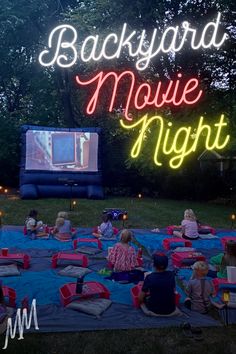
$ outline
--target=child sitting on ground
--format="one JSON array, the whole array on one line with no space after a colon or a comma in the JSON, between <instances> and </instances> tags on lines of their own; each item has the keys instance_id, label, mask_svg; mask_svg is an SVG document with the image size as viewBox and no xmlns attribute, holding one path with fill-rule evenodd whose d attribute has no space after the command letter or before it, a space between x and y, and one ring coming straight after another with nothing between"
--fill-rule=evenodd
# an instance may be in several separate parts
<instances>
[{"instance_id":1,"label":"child sitting on ground","mask_svg":"<svg viewBox=\"0 0 236 354\"><path fill-rule=\"evenodd\" d=\"M44 226L42 221L37 221L38 211L33 209L33 210L30 211L28 216L26 219L25 224L27 232L27 234L31 239L35 239L38 237L47 237L48 235L44 230Z\"/></svg>"},{"instance_id":2,"label":"child sitting on ground","mask_svg":"<svg viewBox=\"0 0 236 354\"><path fill-rule=\"evenodd\" d=\"M103 239L112 239L114 236L113 227L111 221L111 215L107 213L102 215L102 221L103 221L100 226L97 227L97 228L94 233L93 231L93 236Z\"/></svg>"},{"instance_id":3,"label":"child sitting on ground","mask_svg":"<svg viewBox=\"0 0 236 354\"><path fill-rule=\"evenodd\" d=\"M184 213L184 218L181 223L181 231L174 231L173 234L174 236L190 240L195 240L199 238L198 229L198 225L195 214L194 213L192 209L186 209Z\"/></svg>"},{"instance_id":4,"label":"child sitting on ground","mask_svg":"<svg viewBox=\"0 0 236 354\"><path fill-rule=\"evenodd\" d=\"M217 255L210 258L210 264L215 266L216 267L216 271L209 271L209 272L208 276L213 277L223 278L227 278L227 266L235 266L236 268L236 242L232 240L228 240L230 241L226 242L225 249L225 253L221 253Z\"/></svg>"},{"instance_id":5,"label":"child sitting on ground","mask_svg":"<svg viewBox=\"0 0 236 354\"><path fill-rule=\"evenodd\" d=\"M69 219L68 221L68 213L63 211L62 211L58 213L54 228L52 232L54 236L54 238L60 241L71 241L73 234L71 231L71 223Z\"/></svg>"},{"instance_id":6,"label":"child sitting on ground","mask_svg":"<svg viewBox=\"0 0 236 354\"><path fill-rule=\"evenodd\" d=\"M166 270L168 263L168 258L165 254L161 253L155 253L153 256L153 263L154 271L146 276L143 284L142 289L139 295L139 300L140 304L145 303L146 307L151 311L157 314L162 315L167 315L171 314L176 310L175 297L175 276L174 272Z\"/></svg>"},{"instance_id":7,"label":"child sitting on ground","mask_svg":"<svg viewBox=\"0 0 236 354\"><path fill-rule=\"evenodd\" d=\"M114 268L113 267L114 272L125 272L133 270L138 264L137 260L137 256L134 249L129 243L131 242L132 236L132 232L126 229L124 229L121 233L120 238L120 242L115 244L115 245L110 251L108 256L108 260Z\"/></svg>"},{"instance_id":8,"label":"child sitting on ground","mask_svg":"<svg viewBox=\"0 0 236 354\"><path fill-rule=\"evenodd\" d=\"M185 290L189 298L186 298L184 303L186 307L192 310L202 313L208 313L211 304L210 296L215 296L214 287L212 281L206 278L209 268L208 264L203 261L198 261L193 264L193 272Z\"/></svg>"}]
</instances>

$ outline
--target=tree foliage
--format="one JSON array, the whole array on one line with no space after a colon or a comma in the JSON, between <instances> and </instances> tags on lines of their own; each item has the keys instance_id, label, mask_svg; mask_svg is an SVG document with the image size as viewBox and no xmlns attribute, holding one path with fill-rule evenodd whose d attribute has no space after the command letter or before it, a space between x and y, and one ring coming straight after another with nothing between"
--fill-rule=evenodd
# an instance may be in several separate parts
<instances>
[{"instance_id":1,"label":"tree foliage","mask_svg":"<svg viewBox=\"0 0 236 354\"><path fill-rule=\"evenodd\" d=\"M115 111L109 115L104 107L104 103L111 93L109 87L103 92L104 100L100 102L97 114L88 118L85 113L84 104L88 99L86 92L78 88L73 77L78 73L85 76L105 69L120 71L129 68L135 70L133 61L123 52L121 58L109 62L83 63L79 60L71 69L65 70L58 67L42 68L38 62L38 55L47 44L48 34L55 25L62 23L70 23L78 30L78 49L85 37L91 34L99 34L104 37L109 33L119 31L125 21L131 30L147 30L147 40L151 38L152 31L156 27L160 36L167 26L175 26L186 19L197 28L201 28L207 21L214 19L218 11L222 12L221 30L228 32L229 38L222 48L193 51L188 50L186 46L174 56L168 55L159 56L151 61L149 68L142 72L136 73L139 80L154 83L158 80L168 80L180 72L199 78L205 95L200 104L192 109L184 107L177 109L169 107L157 111L167 120L182 123L196 120L201 115L205 115L210 121L221 113L226 114L233 135L236 129L234 89L236 72L233 66L235 55L235 40L236 34L234 19L234 0L228 0L177 0L137 0L133 1L123 0L118 1L108 0L45 0L41 2L34 0L2 0L0 12L0 55L1 59L0 74L0 121L1 127L0 140L7 148L0 151L0 161L5 170L9 170L17 176L19 163L19 126L24 123L43 125L72 127L77 126L100 126L103 130L103 164L110 167L104 170L105 182L107 186L132 186L134 193L144 185L148 185L150 190L155 190L165 194L165 189L171 190L169 180L182 178L194 180L193 171L200 174L198 163L189 160L177 174L167 169L159 169L152 163L153 147L157 135L150 130L150 141L138 161L127 158L134 136L132 132L126 132L119 126L119 116ZM117 100L118 109L124 92L119 92ZM232 139L230 149L235 150L235 140ZM1 173L2 181L8 177ZM10 150L12 158L8 158Z\"/></svg>"}]
</instances>

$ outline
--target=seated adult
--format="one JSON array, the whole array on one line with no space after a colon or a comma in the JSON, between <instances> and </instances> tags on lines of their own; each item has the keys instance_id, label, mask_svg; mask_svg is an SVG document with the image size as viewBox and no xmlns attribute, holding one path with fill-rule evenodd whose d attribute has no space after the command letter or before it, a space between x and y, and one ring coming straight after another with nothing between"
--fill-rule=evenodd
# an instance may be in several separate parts
<instances>
[{"instance_id":1,"label":"seated adult","mask_svg":"<svg viewBox=\"0 0 236 354\"><path fill-rule=\"evenodd\" d=\"M153 256L153 263L154 271L148 275L146 277L143 284L142 289L139 295L139 301L142 306L143 302L149 310L156 314L163 315L168 315L172 314L176 310L175 297L175 277L174 272L166 270L168 263L168 258L165 254L161 253L155 253Z\"/></svg>"}]
</instances>

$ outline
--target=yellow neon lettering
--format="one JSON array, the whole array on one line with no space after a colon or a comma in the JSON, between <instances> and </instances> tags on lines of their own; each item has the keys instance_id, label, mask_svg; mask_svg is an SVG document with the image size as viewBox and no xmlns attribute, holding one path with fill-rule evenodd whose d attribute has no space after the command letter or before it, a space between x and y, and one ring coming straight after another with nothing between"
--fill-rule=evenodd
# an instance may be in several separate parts
<instances>
[{"instance_id":1,"label":"yellow neon lettering","mask_svg":"<svg viewBox=\"0 0 236 354\"><path fill-rule=\"evenodd\" d=\"M152 132L150 127L151 123L156 123L156 126L159 126L159 131L157 134L156 144L153 156L154 163L158 166L162 166L161 157L161 153L164 155L170 155L169 164L171 168L176 169L180 167L184 161L185 157L196 151L200 137L202 137L204 132L206 132L206 136L204 136L205 142L205 149L209 150L216 149L221 150L229 143L230 135L222 136L222 130L227 127L227 122L224 121L224 115L222 114L218 122L212 127L208 124L204 124L204 118L200 117L196 130L191 127L180 127L175 131L171 122L167 123L166 127L164 119L160 116L149 117L147 113L135 123L127 126L124 121L120 120L121 126L125 129L134 129L140 126L139 130L139 134L131 150L131 158L138 158L142 148L144 139L149 136L144 134ZM192 144L192 136L194 140ZM148 139L146 139L146 143L148 143ZM166 129L164 133L164 128Z\"/></svg>"},{"instance_id":2,"label":"yellow neon lettering","mask_svg":"<svg viewBox=\"0 0 236 354\"><path fill-rule=\"evenodd\" d=\"M203 125L203 122L204 118L202 117L201 116L199 122L198 127L196 133L195 139L194 143L192 147L192 151L196 151L197 146L198 142L199 139L204 130L207 130L207 134L205 146L207 150L212 150L213 148L213 147L209 145L209 142L211 134L211 127L208 125Z\"/></svg>"},{"instance_id":3,"label":"yellow neon lettering","mask_svg":"<svg viewBox=\"0 0 236 354\"><path fill-rule=\"evenodd\" d=\"M170 128L167 128L165 136L163 143L163 153L167 155L171 153L173 151L173 147L172 144L169 150L167 148L168 139L169 141ZM168 125L170 127L173 125L172 122L169 122Z\"/></svg>"},{"instance_id":4,"label":"yellow neon lettering","mask_svg":"<svg viewBox=\"0 0 236 354\"><path fill-rule=\"evenodd\" d=\"M219 123L216 123L215 126L218 127L216 135L215 140L214 148L218 149L222 149L228 144L230 137L231 136L227 135L223 143L220 146L219 141L220 137L221 129L223 126L227 126L227 124L228 123L224 122L224 115L222 114L220 118L220 119Z\"/></svg>"},{"instance_id":5,"label":"yellow neon lettering","mask_svg":"<svg viewBox=\"0 0 236 354\"><path fill-rule=\"evenodd\" d=\"M176 133L173 142L173 150L177 155L171 159L170 160L170 167L173 167L171 168L176 169L180 167L183 162L185 156L189 155L192 151L192 149L187 150L187 146L189 141L189 139L191 132L191 127L181 127L183 128L179 128ZM186 137L181 139L181 135L183 135L183 132L185 136ZM178 140L183 141L183 142L178 144ZM176 147L180 144L180 148ZM175 163L173 162L177 160L177 162Z\"/></svg>"},{"instance_id":6,"label":"yellow neon lettering","mask_svg":"<svg viewBox=\"0 0 236 354\"><path fill-rule=\"evenodd\" d=\"M139 125L139 124L143 124L138 138L133 146L132 150L131 151L131 157L134 158L138 157L139 154L141 149L142 143L144 139L145 135L145 132L149 125L154 121L159 120L160 124L160 133L158 138L154 155L154 161L156 165L160 166L163 164L158 162L157 157L160 145L163 132L163 121L162 117L158 116L154 116L149 119L149 121L147 121L148 117L147 113L146 115L142 117L139 121L131 125L125 125L124 121L120 119L120 123L123 128L128 129L132 129Z\"/></svg>"}]
</instances>

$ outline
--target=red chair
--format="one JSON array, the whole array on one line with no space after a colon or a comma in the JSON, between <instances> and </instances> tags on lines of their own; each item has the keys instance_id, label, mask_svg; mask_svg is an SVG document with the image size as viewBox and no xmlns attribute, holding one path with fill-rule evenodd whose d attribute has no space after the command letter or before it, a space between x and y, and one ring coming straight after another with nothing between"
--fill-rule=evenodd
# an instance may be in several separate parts
<instances>
[{"instance_id":1,"label":"red chair","mask_svg":"<svg viewBox=\"0 0 236 354\"><path fill-rule=\"evenodd\" d=\"M143 265L143 259L142 252L143 254L142 249L143 248L139 248L137 255L137 259L138 267L142 267Z\"/></svg>"},{"instance_id":2,"label":"red chair","mask_svg":"<svg viewBox=\"0 0 236 354\"><path fill-rule=\"evenodd\" d=\"M58 253L53 255L52 258L52 268L56 268L57 266L58 261L61 260L76 261L82 263L82 267L87 267L88 265L88 260L87 256L80 254L72 254L60 252Z\"/></svg>"},{"instance_id":3,"label":"red chair","mask_svg":"<svg viewBox=\"0 0 236 354\"><path fill-rule=\"evenodd\" d=\"M198 229L198 233L201 234L205 234L210 233L214 235L216 234L216 229L208 225L199 225Z\"/></svg>"},{"instance_id":4,"label":"red chair","mask_svg":"<svg viewBox=\"0 0 236 354\"><path fill-rule=\"evenodd\" d=\"M169 225L171 226L167 226L167 234L169 235L173 235L173 232L176 231L181 231L181 226L179 225Z\"/></svg>"},{"instance_id":5,"label":"red chair","mask_svg":"<svg viewBox=\"0 0 236 354\"><path fill-rule=\"evenodd\" d=\"M119 233L119 229L115 227L113 227L113 231L114 235L117 235Z\"/></svg>"},{"instance_id":6,"label":"red chair","mask_svg":"<svg viewBox=\"0 0 236 354\"><path fill-rule=\"evenodd\" d=\"M206 261L206 257L202 254L199 252L174 252L171 256L173 264L174 267L181 268L187 268L193 264L197 261Z\"/></svg>"},{"instance_id":7,"label":"red chair","mask_svg":"<svg viewBox=\"0 0 236 354\"><path fill-rule=\"evenodd\" d=\"M44 229L45 232L49 234L50 232L51 234L51 232L53 228L54 227L50 227L46 225ZM27 229L25 225L23 229L23 233L26 237L27 235Z\"/></svg>"},{"instance_id":8,"label":"red chair","mask_svg":"<svg viewBox=\"0 0 236 354\"><path fill-rule=\"evenodd\" d=\"M3 294L3 296L8 298L8 303L10 307L15 307L16 305L16 292L15 290L11 288L6 286L2 286Z\"/></svg>"},{"instance_id":9,"label":"red chair","mask_svg":"<svg viewBox=\"0 0 236 354\"><path fill-rule=\"evenodd\" d=\"M94 238L79 238L73 241L73 248L76 249L78 245L79 242L84 243L82 242L87 243L96 243L99 249L102 249L102 244L101 240Z\"/></svg>"},{"instance_id":10,"label":"red chair","mask_svg":"<svg viewBox=\"0 0 236 354\"><path fill-rule=\"evenodd\" d=\"M183 247L192 247L192 242L188 240L180 238L167 238L163 240L162 244L164 249L169 250L170 250L172 245L176 244L176 247L181 245Z\"/></svg>"},{"instance_id":11,"label":"red chair","mask_svg":"<svg viewBox=\"0 0 236 354\"><path fill-rule=\"evenodd\" d=\"M0 254L0 259L7 260L18 260L23 261L23 267L24 269L28 269L30 265L30 259L29 255L21 253L12 253L11 255L9 252L7 256Z\"/></svg>"},{"instance_id":12,"label":"red chair","mask_svg":"<svg viewBox=\"0 0 236 354\"><path fill-rule=\"evenodd\" d=\"M218 292L220 288L229 289L229 290L232 289L236 289L236 282L234 283L229 283L227 279L228 278L215 278L213 279L212 280L213 284L216 292Z\"/></svg>"},{"instance_id":13,"label":"red chair","mask_svg":"<svg viewBox=\"0 0 236 354\"><path fill-rule=\"evenodd\" d=\"M110 298L110 293L108 289L101 283L93 281L89 281L91 282L84 282L82 289L82 293L77 295L76 290L76 283L68 283L64 285L59 289L60 295L60 300L63 306L67 305L74 300L78 300L82 298L89 298L95 296L108 299Z\"/></svg>"}]
</instances>

